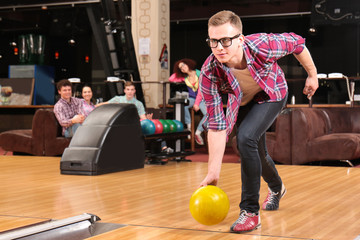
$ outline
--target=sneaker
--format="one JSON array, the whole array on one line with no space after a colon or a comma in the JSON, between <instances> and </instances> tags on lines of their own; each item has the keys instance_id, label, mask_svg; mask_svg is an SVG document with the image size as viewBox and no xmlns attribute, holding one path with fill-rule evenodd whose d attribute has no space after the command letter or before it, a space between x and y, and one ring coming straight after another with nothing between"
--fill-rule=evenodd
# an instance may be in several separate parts
<instances>
[{"instance_id":1,"label":"sneaker","mask_svg":"<svg viewBox=\"0 0 360 240\"><path fill-rule=\"evenodd\" d=\"M231 227L230 230L232 232L238 233L247 232L254 230L260 227L261 225L260 217L259 213L249 213L245 210L242 210L240 213L239 217Z\"/></svg>"},{"instance_id":2,"label":"sneaker","mask_svg":"<svg viewBox=\"0 0 360 240\"><path fill-rule=\"evenodd\" d=\"M283 183L282 186L282 187L280 192L272 192L269 187L269 191L267 197L264 202L262 206L262 209L265 210L278 210L279 208L279 203L280 199L284 196L286 192L286 189Z\"/></svg>"},{"instance_id":3,"label":"sneaker","mask_svg":"<svg viewBox=\"0 0 360 240\"><path fill-rule=\"evenodd\" d=\"M165 153L169 154L174 152L174 150L173 149L169 147L164 147L166 148L162 149L162 152Z\"/></svg>"},{"instance_id":4,"label":"sneaker","mask_svg":"<svg viewBox=\"0 0 360 240\"><path fill-rule=\"evenodd\" d=\"M200 145L204 145L204 143L203 139L201 135L201 132L200 134L196 134L194 135L196 143Z\"/></svg>"}]
</instances>

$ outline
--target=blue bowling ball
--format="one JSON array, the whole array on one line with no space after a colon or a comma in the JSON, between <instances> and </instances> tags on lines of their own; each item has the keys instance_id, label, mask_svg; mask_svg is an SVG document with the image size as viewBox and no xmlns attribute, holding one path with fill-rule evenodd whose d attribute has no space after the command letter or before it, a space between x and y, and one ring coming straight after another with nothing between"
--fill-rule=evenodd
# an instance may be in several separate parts
<instances>
[{"instance_id":1,"label":"blue bowling ball","mask_svg":"<svg viewBox=\"0 0 360 240\"><path fill-rule=\"evenodd\" d=\"M142 134L143 133L145 135L150 135L155 133L156 127L155 129L155 125L151 120L147 119L145 119L141 121Z\"/></svg>"},{"instance_id":2,"label":"blue bowling ball","mask_svg":"<svg viewBox=\"0 0 360 240\"><path fill-rule=\"evenodd\" d=\"M172 120L175 124L177 128L177 132L181 132L184 131L184 127L182 122L178 120Z\"/></svg>"}]
</instances>

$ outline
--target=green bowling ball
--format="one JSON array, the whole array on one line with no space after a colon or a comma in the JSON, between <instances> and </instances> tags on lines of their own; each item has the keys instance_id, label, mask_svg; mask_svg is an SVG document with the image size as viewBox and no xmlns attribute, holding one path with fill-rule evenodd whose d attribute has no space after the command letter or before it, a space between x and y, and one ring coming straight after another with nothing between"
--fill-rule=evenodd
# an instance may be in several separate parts
<instances>
[{"instance_id":1,"label":"green bowling ball","mask_svg":"<svg viewBox=\"0 0 360 240\"><path fill-rule=\"evenodd\" d=\"M165 120L163 119L159 119L159 120L161 123L163 127L163 133L169 133L170 131L170 127L169 123Z\"/></svg>"},{"instance_id":2,"label":"green bowling ball","mask_svg":"<svg viewBox=\"0 0 360 240\"><path fill-rule=\"evenodd\" d=\"M171 120L169 119L165 120L169 123L170 127L170 132L177 132L177 125Z\"/></svg>"}]
</instances>

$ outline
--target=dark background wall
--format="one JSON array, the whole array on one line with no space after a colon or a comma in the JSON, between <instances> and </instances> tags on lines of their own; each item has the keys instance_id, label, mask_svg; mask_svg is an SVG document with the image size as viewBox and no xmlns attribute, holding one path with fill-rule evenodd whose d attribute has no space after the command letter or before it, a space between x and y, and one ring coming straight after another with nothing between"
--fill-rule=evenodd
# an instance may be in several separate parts
<instances>
[{"instance_id":1,"label":"dark background wall","mask_svg":"<svg viewBox=\"0 0 360 240\"><path fill-rule=\"evenodd\" d=\"M348 76L357 76L359 69L359 24L345 24L317 26L317 34L310 34L309 29L311 25L310 20L310 15L303 16L262 18L246 18L242 19L244 27L244 35L260 32L274 33L289 32L294 32L306 38L306 44L310 51L320 73L341 72ZM186 22L171 22L171 63L174 63L177 59L186 57L192 58L198 62L198 68L211 52L205 41L207 37L207 21ZM298 62L286 59L282 64L290 64L295 67ZM289 70L288 77L299 77L299 73Z\"/></svg>"},{"instance_id":2,"label":"dark background wall","mask_svg":"<svg viewBox=\"0 0 360 240\"><path fill-rule=\"evenodd\" d=\"M182 58L191 58L197 61L199 69L211 51L205 42L207 35L207 19L218 10L229 9L241 16L243 22L245 35L260 32L271 32L275 33L288 32L294 32L306 38L306 44L312 54L319 73L340 72L350 77L359 77L360 59L360 6L359 10L359 18L346 18L340 21L332 21L328 16L316 14L313 6L322 1L286 0L226 0L222 1L212 0L200 0L196 1L184 0L170 0L170 15L171 19L170 28L170 72L172 73L173 63ZM17 41L19 35L30 33L46 35L45 64L55 66L56 70L55 80L72 77L79 77L85 82L99 81L98 73L102 70L97 47L94 43L92 32L84 6L54 8L44 11L32 8L13 11L12 9L1 10L1 2L0 5L0 78L8 77L8 66L20 63L18 57L14 55L13 48L9 43ZM300 102L306 102L301 92L306 74L294 57L288 56L279 62L289 79L290 93L295 95ZM327 83L321 82L322 89L319 89L319 102L329 101L333 95L333 101L342 103L347 99L345 82L335 82ZM343 12L358 8L358 0L327 0L328 5L321 6L320 10L331 12L339 5ZM68 40L73 37L76 39L76 44L72 46L68 44ZM310 34L309 30L314 24L318 32ZM59 52L59 59L55 59L54 54L55 50ZM89 62L85 62L85 56L89 57Z\"/></svg>"}]
</instances>

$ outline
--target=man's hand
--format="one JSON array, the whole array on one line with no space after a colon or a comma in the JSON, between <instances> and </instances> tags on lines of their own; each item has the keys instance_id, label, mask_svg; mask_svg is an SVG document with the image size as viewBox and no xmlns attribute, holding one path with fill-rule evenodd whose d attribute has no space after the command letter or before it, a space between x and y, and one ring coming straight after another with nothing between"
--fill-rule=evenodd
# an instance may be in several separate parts
<instances>
[{"instance_id":1,"label":"man's hand","mask_svg":"<svg viewBox=\"0 0 360 240\"><path fill-rule=\"evenodd\" d=\"M150 120L152 120L153 116L153 113L148 113L150 114L146 114L146 118Z\"/></svg>"},{"instance_id":2,"label":"man's hand","mask_svg":"<svg viewBox=\"0 0 360 240\"><path fill-rule=\"evenodd\" d=\"M209 185L213 185L216 186L219 178L219 176L214 175L216 174L208 173L204 180L200 183L199 188L205 186Z\"/></svg>"},{"instance_id":3,"label":"man's hand","mask_svg":"<svg viewBox=\"0 0 360 240\"><path fill-rule=\"evenodd\" d=\"M86 116L82 115L78 114L80 115L76 115L72 118L72 122L73 124L78 123L83 123L84 119L85 121L85 117Z\"/></svg>"},{"instance_id":4,"label":"man's hand","mask_svg":"<svg viewBox=\"0 0 360 240\"><path fill-rule=\"evenodd\" d=\"M309 77L306 79L305 86L303 90L303 93L308 96L307 97L309 100L314 95L319 85L318 84L318 79L315 75L314 77Z\"/></svg>"}]
</instances>

